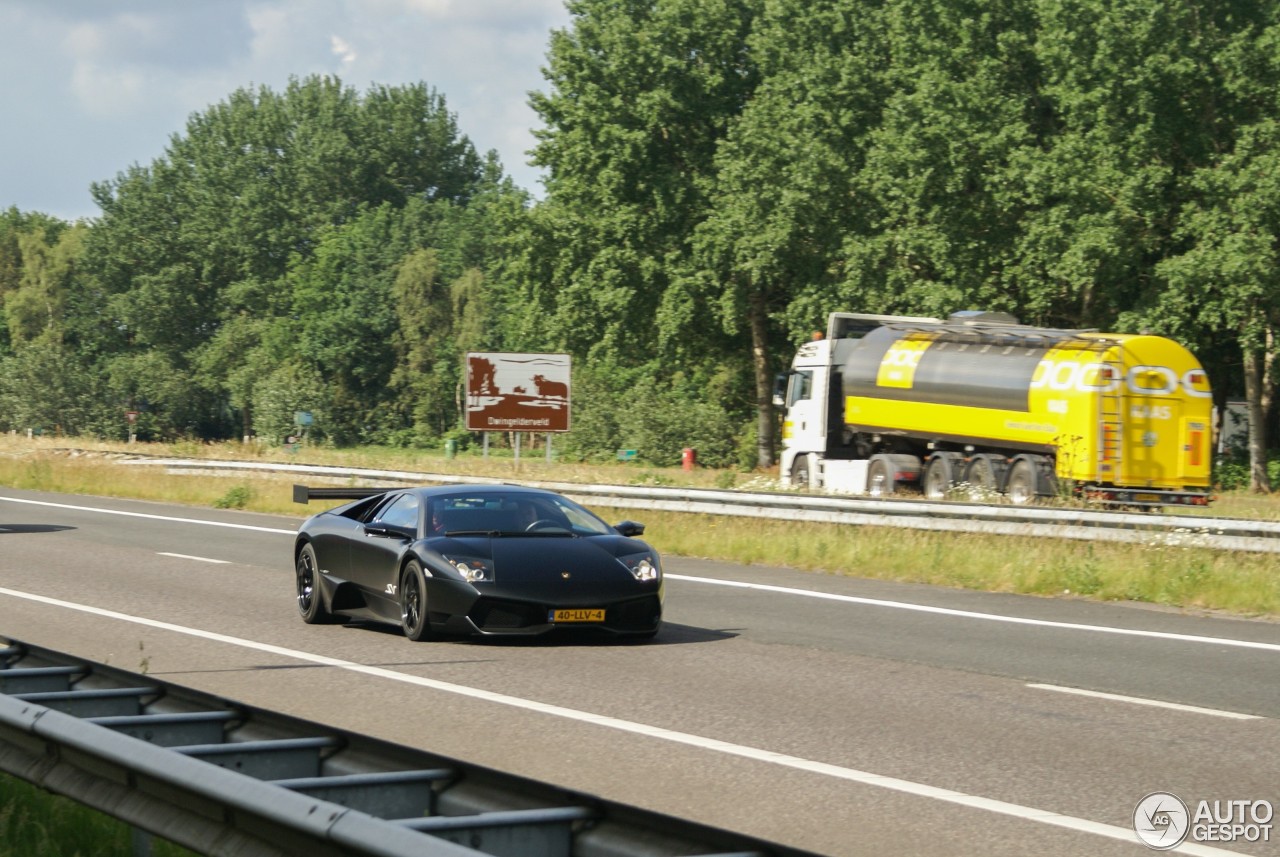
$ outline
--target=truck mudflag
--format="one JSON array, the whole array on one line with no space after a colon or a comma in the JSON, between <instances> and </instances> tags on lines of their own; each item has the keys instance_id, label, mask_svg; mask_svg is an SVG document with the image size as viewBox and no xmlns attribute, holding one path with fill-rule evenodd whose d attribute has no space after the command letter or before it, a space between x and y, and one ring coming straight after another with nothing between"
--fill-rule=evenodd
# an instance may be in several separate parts
<instances>
[{"instance_id":1,"label":"truck mudflag","mask_svg":"<svg viewBox=\"0 0 1280 857\"><path fill-rule=\"evenodd\" d=\"M480 353L467 353L466 412L466 429L477 431L567 432L570 425L570 356L566 354L550 354L498 352Z\"/></svg>"},{"instance_id":2,"label":"truck mudflag","mask_svg":"<svg viewBox=\"0 0 1280 857\"><path fill-rule=\"evenodd\" d=\"M832 313L826 338L802 344L781 384L777 403L784 406L782 478L792 485L875 495L911 488L939 500L960 492L981 499L1002 495L1016 503L1029 503L1065 492L1107 504L1143 507L1207 504L1209 498L1212 433L1212 395L1207 376L1195 357L1179 344L1164 337L1031 327L1000 313L963 313L942 319Z\"/></svg>"}]
</instances>

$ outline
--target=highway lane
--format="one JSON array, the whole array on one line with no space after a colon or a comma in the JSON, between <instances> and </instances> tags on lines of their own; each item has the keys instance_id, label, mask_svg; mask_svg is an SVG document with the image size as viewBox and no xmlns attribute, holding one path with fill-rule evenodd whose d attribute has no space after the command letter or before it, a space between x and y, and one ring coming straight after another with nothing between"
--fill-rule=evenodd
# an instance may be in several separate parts
<instances>
[{"instance_id":1,"label":"highway lane","mask_svg":"<svg viewBox=\"0 0 1280 857\"><path fill-rule=\"evenodd\" d=\"M1117 606L974 593L669 558L668 627L651 645L587 645L449 640L414 646L395 633L369 627L307 627L294 616L288 553L294 519L0 490L0 633L280 710L829 854L1008 853L1142 854L1136 839L1117 838L1142 795L1163 789L1191 799L1280 799L1279 629L1278 625ZM1252 716L1250 720L1066 693L1031 685L1079 688ZM1277 853L1275 844L1236 845L1238 853ZM316 663L308 654L338 659L351 667ZM776 589L731 588L714 581L739 582ZM84 612L83 606L118 612L117 617ZM967 807L981 799L999 802L990 809Z\"/></svg>"}]
</instances>

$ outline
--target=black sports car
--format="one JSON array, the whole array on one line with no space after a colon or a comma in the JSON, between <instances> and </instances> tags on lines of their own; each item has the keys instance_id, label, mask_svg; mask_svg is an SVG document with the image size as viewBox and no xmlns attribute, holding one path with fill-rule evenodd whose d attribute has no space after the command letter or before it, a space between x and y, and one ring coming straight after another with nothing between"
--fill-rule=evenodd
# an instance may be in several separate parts
<instances>
[{"instance_id":1,"label":"black sports car","mask_svg":"<svg viewBox=\"0 0 1280 857\"><path fill-rule=\"evenodd\" d=\"M575 502L551 491L506 485L457 485L387 489L320 489L295 486L295 500L305 503L310 496L353 500L309 518L301 525L294 548L298 610L306 623L326 623L354 618L400 624L409 640L424 640L434 632L494 635L538 635L559 628L589 628L620 635L653 637L661 626L663 582L658 552L637 538L644 526L627 520L613 527Z\"/></svg>"}]
</instances>

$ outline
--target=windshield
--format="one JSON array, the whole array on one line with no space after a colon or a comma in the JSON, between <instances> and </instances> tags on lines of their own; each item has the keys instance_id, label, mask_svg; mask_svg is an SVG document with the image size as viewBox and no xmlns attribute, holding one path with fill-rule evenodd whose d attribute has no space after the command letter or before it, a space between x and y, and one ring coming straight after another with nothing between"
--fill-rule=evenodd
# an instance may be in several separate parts
<instances>
[{"instance_id":1,"label":"windshield","mask_svg":"<svg viewBox=\"0 0 1280 857\"><path fill-rule=\"evenodd\" d=\"M551 494L503 493L486 491L433 496L429 499L427 513L427 535L475 533L498 535L528 534L533 535L574 535L581 536L617 534L608 524L581 506L563 497Z\"/></svg>"}]
</instances>

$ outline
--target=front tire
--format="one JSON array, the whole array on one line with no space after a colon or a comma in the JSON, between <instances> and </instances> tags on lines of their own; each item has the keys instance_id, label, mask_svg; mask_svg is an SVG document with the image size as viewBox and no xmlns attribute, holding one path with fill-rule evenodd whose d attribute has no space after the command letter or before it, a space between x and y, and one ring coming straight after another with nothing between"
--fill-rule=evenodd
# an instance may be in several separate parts
<instances>
[{"instance_id":1,"label":"front tire","mask_svg":"<svg viewBox=\"0 0 1280 857\"><path fill-rule=\"evenodd\" d=\"M406 637L411 641L418 642L428 639L430 632L427 607L426 577L421 565L417 560L410 560L402 571L400 589L401 625Z\"/></svg>"},{"instance_id":2,"label":"front tire","mask_svg":"<svg viewBox=\"0 0 1280 857\"><path fill-rule=\"evenodd\" d=\"M322 592L319 584L320 574L314 548L308 542L299 550L295 564L297 603L299 613L303 621L308 624L332 624L338 621L324 606Z\"/></svg>"},{"instance_id":3,"label":"front tire","mask_svg":"<svg viewBox=\"0 0 1280 857\"><path fill-rule=\"evenodd\" d=\"M895 486L889 463L884 458L874 458L869 465L867 475L867 495L874 497L885 497L893 493Z\"/></svg>"},{"instance_id":4,"label":"front tire","mask_svg":"<svg viewBox=\"0 0 1280 857\"><path fill-rule=\"evenodd\" d=\"M806 454L800 454L796 459L793 465L791 473L791 487L807 491L811 489L811 485L809 465L809 456Z\"/></svg>"}]
</instances>

